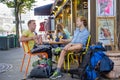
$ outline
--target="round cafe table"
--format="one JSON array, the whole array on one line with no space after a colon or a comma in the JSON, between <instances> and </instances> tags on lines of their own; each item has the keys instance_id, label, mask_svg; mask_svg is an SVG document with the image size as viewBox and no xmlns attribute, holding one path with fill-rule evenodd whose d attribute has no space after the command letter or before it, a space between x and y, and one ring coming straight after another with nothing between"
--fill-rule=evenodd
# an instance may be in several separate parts
<instances>
[{"instance_id":1,"label":"round cafe table","mask_svg":"<svg viewBox=\"0 0 120 80\"><path fill-rule=\"evenodd\" d=\"M67 44L63 42L62 42L50 41L47 43L52 44Z\"/></svg>"},{"instance_id":2,"label":"round cafe table","mask_svg":"<svg viewBox=\"0 0 120 80\"><path fill-rule=\"evenodd\" d=\"M43 42L51 44L67 44L64 42L59 42L61 41L58 42L54 41L50 41L46 40L48 41L43 41Z\"/></svg>"}]
</instances>

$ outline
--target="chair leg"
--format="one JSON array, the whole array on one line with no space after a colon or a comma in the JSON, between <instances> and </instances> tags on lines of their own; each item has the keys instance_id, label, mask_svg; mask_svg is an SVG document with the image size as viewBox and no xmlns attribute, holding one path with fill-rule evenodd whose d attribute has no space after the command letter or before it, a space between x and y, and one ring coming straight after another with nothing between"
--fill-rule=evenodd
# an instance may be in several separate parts
<instances>
[{"instance_id":1,"label":"chair leg","mask_svg":"<svg viewBox=\"0 0 120 80\"><path fill-rule=\"evenodd\" d=\"M69 71L70 67L70 61L69 60L71 53L68 53L67 58L68 67L67 67Z\"/></svg>"},{"instance_id":2,"label":"chair leg","mask_svg":"<svg viewBox=\"0 0 120 80\"><path fill-rule=\"evenodd\" d=\"M74 63L74 55L72 53L71 56L72 63Z\"/></svg>"},{"instance_id":3,"label":"chair leg","mask_svg":"<svg viewBox=\"0 0 120 80\"><path fill-rule=\"evenodd\" d=\"M24 54L24 56L22 60L22 64L20 68L20 72L22 72L23 67L25 58L26 56L26 54Z\"/></svg>"},{"instance_id":4,"label":"chair leg","mask_svg":"<svg viewBox=\"0 0 120 80\"><path fill-rule=\"evenodd\" d=\"M82 61L82 56L80 56L80 64Z\"/></svg>"},{"instance_id":5,"label":"chair leg","mask_svg":"<svg viewBox=\"0 0 120 80\"><path fill-rule=\"evenodd\" d=\"M68 53L67 58L68 67L67 67L69 71L70 69L70 55L73 60L74 62L74 59L72 55L73 55L72 51L71 53Z\"/></svg>"},{"instance_id":6,"label":"chair leg","mask_svg":"<svg viewBox=\"0 0 120 80\"><path fill-rule=\"evenodd\" d=\"M28 69L30 64L31 58L31 54L28 59L28 63L26 67L25 75L25 79L26 78L28 71Z\"/></svg>"},{"instance_id":7,"label":"chair leg","mask_svg":"<svg viewBox=\"0 0 120 80\"><path fill-rule=\"evenodd\" d=\"M77 61L78 61L78 55L75 56Z\"/></svg>"},{"instance_id":8,"label":"chair leg","mask_svg":"<svg viewBox=\"0 0 120 80\"><path fill-rule=\"evenodd\" d=\"M57 63L58 62L59 56L57 54L56 58Z\"/></svg>"},{"instance_id":9,"label":"chair leg","mask_svg":"<svg viewBox=\"0 0 120 80\"><path fill-rule=\"evenodd\" d=\"M71 55L68 54L67 59L68 67L67 67L69 71L70 64L69 63L69 56Z\"/></svg>"},{"instance_id":10,"label":"chair leg","mask_svg":"<svg viewBox=\"0 0 120 80\"><path fill-rule=\"evenodd\" d=\"M66 68L66 62L64 60L64 71Z\"/></svg>"},{"instance_id":11,"label":"chair leg","mask_svg":"<svg viewBox=\"0 0 120 80\"><path fill-rule=\"evenodd\" d=\"M81 63L83 58L82 59L82 55L81 53L78 57L78 61L79 65L79 67Z\"/></svg>"}]
</instances>

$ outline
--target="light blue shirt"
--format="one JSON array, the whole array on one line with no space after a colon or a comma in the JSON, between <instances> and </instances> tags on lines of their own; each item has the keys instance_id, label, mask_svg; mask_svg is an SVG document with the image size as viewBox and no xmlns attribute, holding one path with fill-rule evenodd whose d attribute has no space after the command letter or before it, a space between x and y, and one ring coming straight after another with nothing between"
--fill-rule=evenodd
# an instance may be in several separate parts
<instances>
[{"instance_id":1,"label":"light blue shirt","mask_svg":"<svg viewBox=\"0 0 120 80\"><path fill-rule=\"evenodd\" d=\"M88 30L85 28L81 30L79 29L81 28L76 28L76 30L74 32L73 38L71 42L71 43L75 44L80 43L84 45L82 46L85 46L89 35L90 34Z\"/></svg>"}]
</instances>

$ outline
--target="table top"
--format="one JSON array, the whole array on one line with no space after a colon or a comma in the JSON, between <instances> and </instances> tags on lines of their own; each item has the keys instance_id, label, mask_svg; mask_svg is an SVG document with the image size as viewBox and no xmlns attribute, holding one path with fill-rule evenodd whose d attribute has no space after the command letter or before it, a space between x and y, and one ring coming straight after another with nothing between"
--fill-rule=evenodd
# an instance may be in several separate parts
<instances>
[{"instance_id":1,"label":"table top","mask_svg":"<svg viewBox=\"0 0 120 80\"><path fill-rule=\"evenodd\" d=\"M63 42L59 42L53 41L49 41L50 44L66 44Z\"/></svg>"},{"instance_id":2,"label":"table top","mask_svg":"<svg viewBox=\"0 0 120 80\"><path fill-rule=\"evenodd\" d=\"M65 44L67 43L63 42L58 41L60 42L52 41L43 41L50 44Z\"/></svg>"}]
</instances>

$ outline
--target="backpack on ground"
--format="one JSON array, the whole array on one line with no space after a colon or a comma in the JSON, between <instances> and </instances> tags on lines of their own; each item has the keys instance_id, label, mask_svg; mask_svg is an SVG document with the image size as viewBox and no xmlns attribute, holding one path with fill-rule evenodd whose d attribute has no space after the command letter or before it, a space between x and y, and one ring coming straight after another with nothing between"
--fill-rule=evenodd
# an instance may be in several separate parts
<instances>
[{"instance_id":1,"label":"backpack on ground","mask_svg":"<svg viewBox=\"0 0 120 80\"><path fill-rule=\"evenodd\" d=\"M101 43L97 43L96 45L92 46L90 46L88 51L87 54L85 54L84 58L81 64L78 69L73 69L68 72L72 75L70 76L74 78L73 74L74 76L74 74L79 76L77 77L81 80L94 80L100 77L100 74L106 72L108 73L109 72L113 69L113 62L106 56L104 50L105 52L105 49L102 45ZM103 62L104 59L104 64ZM106 66L108 67L105 67Z\"/></svg>"},{"instance_id":2,"label":"backpack on ground","mask_svg":"<svg viewBox=\"0 0 120 80\"><path fill-rule=\"evenodd\" d=\"M27 77L32 78L48 78L52 73L52 63L50 59L44 59L37 61L38 63L38 65L34 65L33 69L31 71L29 76Z\"/></svg>"}]
</instances>

